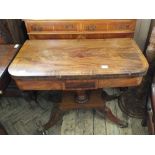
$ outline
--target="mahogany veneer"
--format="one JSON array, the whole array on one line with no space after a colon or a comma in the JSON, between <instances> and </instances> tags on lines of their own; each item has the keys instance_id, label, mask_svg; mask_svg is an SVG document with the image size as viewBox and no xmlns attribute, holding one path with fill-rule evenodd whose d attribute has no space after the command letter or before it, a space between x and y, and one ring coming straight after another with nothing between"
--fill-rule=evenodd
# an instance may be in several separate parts
<instances>
[{"instance_id":1,"label":"mahogany veneer","mask_svg":"<svg viewBox=\"0 0 155 155\"><path fill-rule=\"evenodd\" d=\"M111 20L97 19L95 20L25 20L25 22L29 39L77 39L82 38L89 39L118 38L123 38L128 37L126 38L131 38L133 37L136 23L136 20L129 20L131 19L125 20Z\"/></svg>"},{"instance_id":2,"label":"mahogany veneer","mask_svg":"<svg viewBox=\"0 0 155 155\"><path fill-rule=\"evenodd\" d=\"M145 58L140 50L134 41L130 38L118 38L116 39L95 39L87 40L89 39L75 40L27 40L22 47L16 57L13 61L9 68L9 72L12 77L16 82L18 86L21 90L65 90L69 91L71 90L77 92L75 98L77 103L72 106L69 104L65 104L64 109L83 108L85 107L90 108L94 108L104 113L113 121L121 126L125 126L126 124L114 116L111 112L106 106L103 101L98 102L93 105L87 94L87 90L92 90L107 87L119 87L134 86L139 85L148 68L148 64ZM57 112L52 113L50 121L45 125L45 129L47 129L57 121L65 110L57 104L56 106ZM87 105L82 105L87 102Z\"/></svg>"},{"instance_id":3,"label":"mahogany veneer","mask_svg":"<svg viewBox=\"0 0 155 155\"><path fill-rule=\"evenodd\" d=\"M148 64L145 58L133 39L125 38L121 39L94 39L90 40L86 39L78 40L27 40L24 44L20 51L9 68L9 72L18 82L18 79L26 78L28 80L30 79L35 81L35 79L40 80L46 79L46 81L57 80L57 79L61 82L60 80L79 80L97 79L103 81L107 79L111 79L114 81L117 79L122 80L120 79L130 78L134 79L133 77L141 78L147 72ZM136 81L139 83L140 79Z\"/></svg>"},{"instance_id":4,"label":"mahogany veneer","mask_svg":"<svg viewBox=\"0 0 155 155\"><path fill-rule=\"evenodd\" d=\"M90 109L94 108L95 109L115 123L123 127L127 126L126 122L122 121L112 114L111 110L106 106L105 101L117 96L109 96L100 89L106 87L122 87L135 86L141 83L142 78L146 73L148 66L147 62L141 51L133 40L134 30L135 30L136 20L105 20L99 19L101 20L25 20L28 35L30 40L26 41L25 43L9 68L9 72L14 79L21 90L64 90L62 101L63 102L55 104L49 120L43 127L47 129L56 123L61 117L64 112L68 110L81 108Z\"/></svg>"}]
</instances>

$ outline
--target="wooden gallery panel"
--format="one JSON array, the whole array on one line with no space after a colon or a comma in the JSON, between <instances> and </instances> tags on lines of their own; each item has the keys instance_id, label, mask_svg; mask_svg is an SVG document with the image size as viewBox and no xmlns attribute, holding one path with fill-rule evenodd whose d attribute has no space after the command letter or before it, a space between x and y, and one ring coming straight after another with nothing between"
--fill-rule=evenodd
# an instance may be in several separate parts
<instances>
[{"instance_id":1,"label":"wooden gallery panel","mask_svg":"<svg viewBox=\"0 0 155 155\"><path fill-rule=\"evenodd\" d=\"M122 38L127 37L131 38L133 37L136 23L136 20L60 20L25 20L25 22L29 39L80 39L84 38L89 39L113 38Z\"/></svg>"}]
</instances>

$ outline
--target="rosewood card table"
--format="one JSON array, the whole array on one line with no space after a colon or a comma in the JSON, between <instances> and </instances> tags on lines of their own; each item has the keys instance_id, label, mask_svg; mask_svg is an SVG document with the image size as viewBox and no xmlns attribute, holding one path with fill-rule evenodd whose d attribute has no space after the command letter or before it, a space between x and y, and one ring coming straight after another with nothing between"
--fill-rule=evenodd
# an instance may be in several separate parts
<instances>
[{"instance_id":1,"label":"rosewood card table","mask_svg":"<svg viewBox=\"0 0 155 155\"><path fill-rule=\"evenodd\" d=\"M55 124L62 116L64 112L68 110L81 108L88 109L95 109L99 112L104 114L112 121L122 127L126 127L127 123L119 119L113 115L110 109L106 106L105 101L102 95L102 88L115 87L126 87L139 85L148 68L148 64L145 58L133 39L129 38L116 38L114 39L97 39L53 40L27 40L10 66L8 71L16 83L18 87L22 90L60 90L64 91L61 103L56 103L54 109L51 113L51 116L48 122L44 126L45 130Z\"/></svg>"}]
</instances>

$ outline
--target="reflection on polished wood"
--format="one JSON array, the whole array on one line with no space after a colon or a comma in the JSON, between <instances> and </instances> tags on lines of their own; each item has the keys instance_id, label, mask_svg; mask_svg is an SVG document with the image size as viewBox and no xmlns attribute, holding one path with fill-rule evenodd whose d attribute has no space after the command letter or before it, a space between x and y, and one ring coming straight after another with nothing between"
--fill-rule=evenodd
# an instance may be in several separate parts
<instances>
[{"instance_id":1,"label":"reflection on polished wood","mask_svg":"<svg viewBox=\"0 0 155 155\"><path fill-rule=\"evenodd\" d=\"M38 78L42 79L46 77L50 79L66 80L73 79L71 80L80 79L97 79L131 77L139 77L143 76L146 72L148 67L148 64L145 58L133 39L125 38L120 39L97 39L67 40L27 40L9 68L9 72L14 78L18 79L22 78L33 79Z\"/></svg>"},{"instance_id":2,"label":"reflection on polished wood","mask_svg":"<svg viewBox=\"0 0 155 155\"><path fill-rule=\"evenodd\" d=\"M86 90L93 90L106 87L118 87L135 86L141 83L142 78L145 74L148 68L148 64L145 58L140 50L134 41L130 38L123 38L119 39L94 39L90 40L86 39L78 40L27 40L12 63L9 68L9 72L12 76L16 82L19 88L23 90L60 90L75 91L76 97L74 102L69 96L69 100L71 100L72 104L62 102L62 104L56 105L47 124L45 124L44 129L47 129L56 123L60 119L64 112L64 111L73 109L84 108L95 109L107 116L110 120L122 127L126 127L127 124L120 120L111 113L110 109L106 107L105 103L100 99L100 102L95 98L101 98L96 93L96 96L91 98L87 97ZM96 99L92 101L92 98Z\"/></svg>"}]
</instances>

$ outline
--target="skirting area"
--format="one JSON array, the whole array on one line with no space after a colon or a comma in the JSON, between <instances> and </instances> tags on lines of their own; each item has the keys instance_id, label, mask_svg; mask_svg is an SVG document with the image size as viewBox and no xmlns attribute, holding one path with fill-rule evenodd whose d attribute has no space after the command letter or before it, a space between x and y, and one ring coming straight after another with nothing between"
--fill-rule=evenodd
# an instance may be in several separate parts
<instances>
[{"instance_id":1,"label":"skirting area","mask_svg":"<svg viewBox=\"0 0 155 155\"><path fill-rule=\"evenodd\" d=\"M129 117L120 111L119 106L118 108L117 100L112 100L114 101L106 102L107 106L111 108L112 112L120 118L127 121L129 125L128 128L120 128L114 124L112 124L109 120L103 119L103 116L101 116L92 110L74 110L69 112L64 115L63 120L58 122L55 126L48 130L48 135L144 135L148 134L147 127L141 127L141 119L137 119ZM48 119L53 105L50 101L50 93L41 92L38 99L42 107L39 106L34 102L29 103L24 99L20 97L1 97L0 102L0 120L7 130L8 134L13 135L32 135L37 134L37 130L41 130L38 124L45 123ZM110 94L116 93L116 89L107 89L106 91Z\"/></svg>"}]
</instances>

